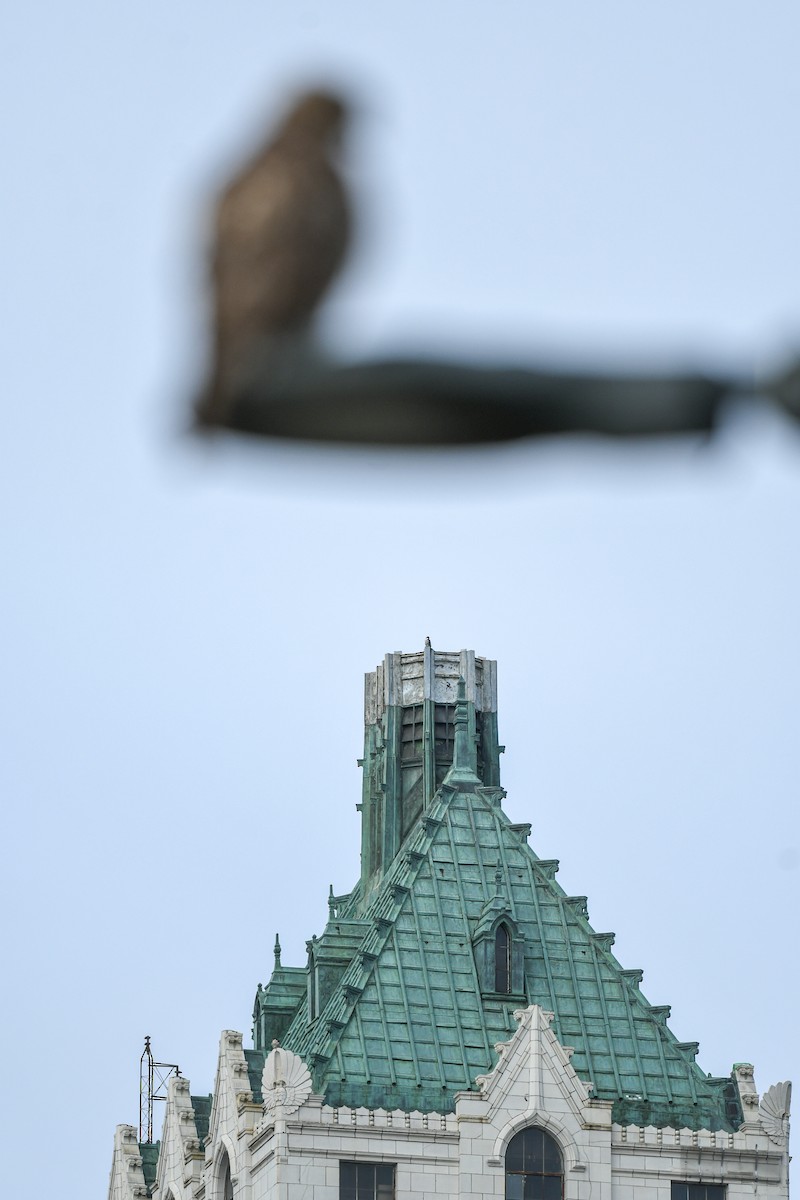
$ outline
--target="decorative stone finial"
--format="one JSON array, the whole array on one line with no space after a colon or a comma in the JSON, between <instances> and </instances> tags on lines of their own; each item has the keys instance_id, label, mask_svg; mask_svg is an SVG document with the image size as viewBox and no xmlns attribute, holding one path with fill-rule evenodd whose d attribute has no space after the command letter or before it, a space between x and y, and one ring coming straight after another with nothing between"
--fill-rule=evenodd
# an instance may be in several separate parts
<instances>
[{"instance_id":1,"label":"decorative stone finial","mask_svg":"<svg viewBox=\"0 0 800 1200\"><path fill-rule=\"evenodd\" d=\"M275 968L279 968L281 965L281 947L278 934L276 931L274 947L274 962Z\"/></svg>"}]
</instances>

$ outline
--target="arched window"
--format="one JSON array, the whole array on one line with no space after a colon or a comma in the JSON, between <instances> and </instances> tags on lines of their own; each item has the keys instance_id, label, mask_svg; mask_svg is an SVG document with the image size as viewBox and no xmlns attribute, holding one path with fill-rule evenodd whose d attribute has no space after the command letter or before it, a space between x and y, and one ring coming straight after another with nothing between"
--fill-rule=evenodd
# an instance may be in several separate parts
<instances>
[{"instance_id":1,"label":"arched window","mask_svg":"<svg viewBox=\"0 0 800 1200\"><path fill-rule=\"evenodd\" d=\"M494 988L497 993L507 994L511 993L511 938L509 930L505 923L500 923L497 928L495 935L495 981Z\"/></svg>"},{"instance_id":2,"label":"arched window","mask_svg":"<svg viewBox=\"0 0 800 1200\"><path fill-rule=\"evenodd\" d=\"M555 1140L545 1130L535 1127L529 1127L516 1134L508 1145L505 1158L505 1200L563 1200L563 1162L560 1150Z\"/></svg>"}]
</instances>

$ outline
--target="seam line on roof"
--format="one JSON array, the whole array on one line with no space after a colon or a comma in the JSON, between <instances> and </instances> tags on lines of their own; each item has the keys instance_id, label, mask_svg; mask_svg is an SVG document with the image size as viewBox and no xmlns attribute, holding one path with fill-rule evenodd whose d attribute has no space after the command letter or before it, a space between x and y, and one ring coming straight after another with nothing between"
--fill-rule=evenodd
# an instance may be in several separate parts
<instances>
[{"instance_id":1,"label":"seam line on roof","mask_svg":"<svg viewBox=\"0 0 800 1200\"><path fill-rule=\"evenodd\" d=\"M375 993L378 997L378 1011L380 1015L380 1023L384 1033L384 1043L386 1047L386 1056L392 1065L392 1078L395 1083L395 1057L392 1053L392 1044L389 1035L389 1027L386 1023L386 1011L383 991L380 990L380 972L377 963L372 974L375 984ZM420 1081L420 1067L416 1060L416 1051L414 1047L414 1039L409 1036L409 1043L411 1047L411 1055L414 1059L414 1073L418 1085ZM363 1060L367 1069L368 1078L372 1080L372 1071L367 1054L367 1045L363 1046Z\"/></svg>"},{"instance_id":2,"label":"seam line on roof","mask_svg":"<svg viewBox=\"0 0 800 1200\"><path fill-rule=\"evenodd\" d=\"M392 1053L388 1030L384 998L379 978L379 970L374 970L374 977L382 1030L386 1055L386 1060L389 1066L391 1085L396 1085L397 1081L395 1067L394 1057ZM356 1009L358 1009L358 1003L356 1003Z\"/></svg>"},{"instance_id":3,"label":"seam line on roof","mask_svg":"<svg viewBox=\"0 0 800 1200\"><path fill-rule=\"evenodd\" d=\"M564 934L565 947L575 995L577 1016L581 1028L584 1045L584 1049L590 1080L595 1081L594 1063L587 1030L584 1019L582 998L574 959L570 927L566 911L566 900L562 900L558 905L561 923Z\"/></svg>"},{"instance_id":4,"label":"seam line on roof","mask_svg":"<svg viewBox=\"0 0 800 1200\"><path fill-rule=\"evenodd\" d=\"M359 1005L355 1004L356 1028L359 1041L367 1078L371 1078L371 1069L364 1036L362 1020ZM339 1043L337 1041L337 1048Z\"/></svg>"},{"instance_id":5,"label":"seam line on roof","mask_svg":"<svg viewBox=\"0 0 800 1200\"><path fill-rule=\"evenodd\" d=\"M497 812L491 814L494 822L498 845L499 861L498 865L502 865L506 893L510 914L514 921L519 925L513 889L510 874L510 868L508 863L502 825Z\"/></svg>"},{"instance_id":6,"label":"seam line on roof","mask_svg":"<svg viewBox=\"0 0 800 1200\"><path fill-rule=\"evenodd\" d=\"M656 1042L657 1042L659 1058L661 1063L668 1100L672 1103L674 1096L668 1070L664 1048L664 1032L667 1032L657 1023L655 1023Z\"/></svg>"},{"instance_id":7,"label":"seam line on roof","mask_svg":"<svg viewBox=\"0 0 800 1200\"><path fill-rule=\"evenodd\" d=\"M466 1079L470 1080L470 1073L464 1043L464 1036L461 1019L460 1007L458 1003L457 994L451 966L451 958L448 951L441 899L435 870L432 874L432 888L434 896L437 920L442 940L446 970L458 1035L458 1039L462 1062ZM463 897L463 892L460 885L461 881L453 846L451 841L451 852L459 885L459 890ZM445 1083L445 1071L442 1057L442 1082ZM461 912L461 918L466 923L462 905ZM464 939L469 940L468 929ZM435 1010L432 1005L432 1011L435 1017ZM448 829L451 824L447 821Z\"/></svg>"},{"instance_id":8,"label":"seam line on roof","mask_svg":"<svg viewBox=\"0 0 800 1200\"><path fill-rule=\"evenodd\" d=\"M412 891L410 898L419 956L423 979L431 1017L431 1028L437 1060L439 1081L442 1086L446 1085L441 1044L439 1040L437 1013L432 994L426 964L424 946L417 912ZM438 895L436 891L435 872L432 871L433 887L436 904L438 909ZM444 932L442 928L442 947L447 962L447 950L444 938ZM454 1004L454 1016L458 1014ZM400 972L400 965L398 959L398 972ZM441 917L439 913L440 927L441 929Z\"/></svg>"},{"instance_id":9,"label":"seam line on roof","mask_svg":"<svg viewBox=\"0 0 800 1200\"><path fill-rule=\"evenodd\" d=\"M631 1036L639 1074L640 1091L644 1100L649 1100L645 1075L641 1058L633 1008L635 998L632 994L627 980L622 978L622 991L630 1029Z\"/></svg>"},{"instance_id":10,"label":"seam line on roof","mask_svg":"<svg viewBox=\"0 0 800 1200\"><path fill-rule=\"evenodd\" d=\"M465 894L459 860L456 850L451 821L447 821L446 826L460 894L463 898ZM474 987L476 996L480 996L480 985L472 944L468 920L465 914L464 918L466 929L467 938L470 944L469 958ZM480 1025L483 1038L487 1064L492 1063L492 1053L488 1036L485 1017L481 1017ZM463 1031L459 1020L459 1030L460 1042L467 1078L470 1078L468 1063L464 1043Z\"/></svg>"},{"instance_id":11,"label":"seam line on roof","mask_svg":"<svg viewBox=\"0 0 800 1200\"><path fill-rule=\"evenodd\" d=\"M407 1035L412 1056L416 1085L421 1086L421 1079L415 1041L412 1032L410 1012L403 972L398 970L399 980L406 1020ZM396 935L396 929L393 925L391 934L396 961L399 965L399 959Z\"/></svg>"},{"instance_id":12,"label":"seam line on roof","mask_svg":"<svg viewBox=\"0 0 800 1200\"><path fill-rule=\"evenodd\" d=\"M528 871L536 918L538 926L547 983L550 999L549 1009L554 1012L559 1034L559 1040L563 1043L563 1038L558 1015L553 982L541 913L539 891L539 884L534 867L534 861L526 856L526 863Z\"/></svg>"},{"instance_id":13,"label":"seam line on roof","mask_svg":"<svg viewBox=\"0 0 800 1200\"><path fill-rule=\"evenodd\" d=\"M616 1054L615 1050L602 975L600 959L601 951L597 943L592 943L592 948L595 970L595 974L603 1017L604 1027L607 1031L609 1049L616 1087L619 1095L624 1094L619 1074Z\"/></svg>"},{"instance_id":14,"label":"seam line on roof","mask_svg":"<svg viewBox=\"0 0 800 1200\"><path fill-rule=\"evenodd\" d=\"M489 896L485 865L483 857L482 848L475 821L471 803L467 802L465 806L472 834L476 852L476 857L482 883L484 903L488 902Z\"/></svg>"}]
</instances>

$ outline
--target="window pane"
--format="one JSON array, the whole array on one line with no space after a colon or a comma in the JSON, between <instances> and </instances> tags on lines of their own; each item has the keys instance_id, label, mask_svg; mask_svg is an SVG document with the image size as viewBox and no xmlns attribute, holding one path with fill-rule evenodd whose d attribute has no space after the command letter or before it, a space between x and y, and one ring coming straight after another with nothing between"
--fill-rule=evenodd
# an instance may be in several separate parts
<instances>
[{"instance_id":1,"label":"window pane","mask_svg":"<svg viewBox=\"0 0 800 1200\"><path fill-rule=\"evenodd\" d=\"M524 1186L525 1176L521 1174L506 1174L506 1190L505 1192L506 1200L524 1200Z\"/></svg>"},{"instance_id":2,"label":"window pane","mask_svg":"<svg viewBox=\"0 0 800 1200\"><path fill-rule=\"evenodd\" d=\"M523 1149L524 1135L527 1131L523 1131L513 1137L506 1150L505 1165L507 1172L518 1172L524 1169Z\"/></svg>"},{"instance_id":3,"label":"window pane","mask_svg":"<svg viewBox=\"0 0 800 1200\"><path fill-rule=\"evenodd\" d=\"M556 1142L550 1135L543 1133L544 1165L544 1173L561 1174L562 1170L562 1159L560 1150Z\"/></svg>"},{"instance_id":4,"label":"window pane","mask_svg":"<svg viewBox=\"0 0 800 1200\"><path fill-rule=\"evenodd\" d=\"M505 924L500 924L496 930L495 939L495 991L506 994L510 992L510 937L508 929Z\"/></svg>"},{"instance_id":5,"label":"window pane","mask_svg":"<svg viewBox=\"0 0 800 1200\"><path fill-rule=\"evenodd\" d=\"M542 1173L544 1164L543 1153L543 1131L537 1128L532 1128L524 1131L524 1171L529 1172Z\"/></svg>"},{"instance_id":6,"label":"window pane","mask_svg":"<svg viewBox=\"0 0 800 1200\"><path fill-rule=\"evenodd\" d=\"M561 1176L550 1176L534 1174L528 1174L521 1177L525 1180L524 1195L524 1200L561 1200L562 1188L562 1181Z\"/></svg>"},{"instance_id":7,"label":"window pane","mask_svg":"<svg viewBox=\"0 0 800 1200\"><path fill-rule=\"evenodd\" d=\"M521 1177L524 1179L524 1200L542 1200L541 1192L542 1176L538 1175L527 1174Z\"/></svg>"},{"instance_id":8,"label":"window pane","mask_svg":"<svg viewBox=\"0 0 800 1200\"><path fill-rule=\"evenodd\" d=\"M688 1200L706 1200L706 1189L705 1185L699 1184L688 1184Z\"/></svg>"},{"instance_id":9,"label":"window pane","mask_svg":"<svg viewBox=\"0 0 800 1200\"><path fill-rule=\"evenodd\" d=\"M393 1164L384 1164L376 1166L376 1200L393 1200L394 1194L394 1175L395 1169Z\"/></svg>"},{"instance_id":10,"label":"window pane","mask_svg":"<svg viewBox=\"0 0 800 1200\"><path fill-rule=\"evenodd\" d=\"M339 1181L339 1192L340 1200L356 1200L356 1163L341 1161L339 1165L340 1178Z\"/></svg>"},{"instance_id":11,"label":"window pane","mask_svg":"<svg viewBox=\"0 0 800 1200\"><path fill-rule=\"evenodd\" d=\"M374 1166L363 1164L358 1164L357 1169L357 1200L375 1200L375 1170Z\"/></svg>"},{"instance_id":12,"label":"window pane","mask_svg":"<svg viewBox=\"0 0 800 1200\"><path fill-rule=\"evenodd\" d=\"M688 1188L687 1184L673 1181L671 1185L671 1200L688 1200Z\"/></svg>"},{"instance_id":13,"label":"window pane","mask_svg":"<svg viewBox=\"0 0 800 1200\"><path fill-rule=\"evenodd\" d=\"M562 1178L560 1174L544 1176L541 1178L542 1188L540 1195L541 1200L561 1200L562 1190Z\"/></svg>"}]
</instances>

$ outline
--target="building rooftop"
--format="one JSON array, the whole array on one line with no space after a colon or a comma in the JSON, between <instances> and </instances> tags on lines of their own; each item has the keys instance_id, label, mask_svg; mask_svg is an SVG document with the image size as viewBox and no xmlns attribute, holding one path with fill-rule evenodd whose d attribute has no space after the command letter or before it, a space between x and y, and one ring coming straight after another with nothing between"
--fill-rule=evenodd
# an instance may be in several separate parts
<instances>
[{"instance_id":1,"label":"building rooftop","mask_svg":"<svg viewBox=\"0 0 800 1200\"><path fill-rule=\"evenodd\" d=\"M426 646L429 696L411 696L413 724L420 719L419 754L407 753L409 721L402 691L384 687L384 704L375 704L376 673L367 677L367 714L363 824L383 831L378 853L362 865L362 877L349 896L329 897L330 918L321 937L310 940L307 968L282 968L278 952L272 981L255 997L253 1077L274 1036L308 1063L316 1090L332 1105L451 1112L456 1092L467 1090L496 1063L495 1043L507 1040L516 1028L513 1011L534 1002L555 1013L552 1026L561 1044L575 1048L571 1064L597 1097L613 1101L613 1119L624 1124L720 1129L736 1129L743 1118L733 1077L709 1078L696 1065L697 1043L680 1043L668 1026L669 1007L650 1004L640 989L642 971L623 968L612 953L614 934L592 930L584 896L567 896L556 880L558 862L539 859L527 843L530 826L512 824L502 809L494 697L494 664L462 654L462 661L477 667L470 683L462 677L445 712L436 696L437 654ZM413 656L394 656L393 669L402 669ZM452 675L453 655L441 656L443 669ZM404 801L416 810L410 823L402 811Z\"/></svg>"}]
</instances>

